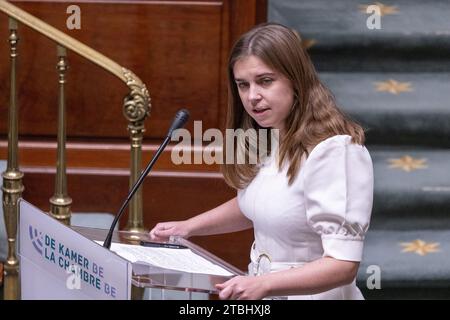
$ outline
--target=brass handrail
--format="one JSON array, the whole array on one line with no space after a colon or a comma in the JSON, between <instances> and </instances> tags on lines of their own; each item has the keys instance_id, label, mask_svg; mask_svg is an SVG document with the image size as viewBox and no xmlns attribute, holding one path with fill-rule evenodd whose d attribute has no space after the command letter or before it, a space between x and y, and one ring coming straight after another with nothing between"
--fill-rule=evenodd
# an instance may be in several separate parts
<instances>
[{"instance_id":1,"label":"brass handrail","mask_svg":"<svg viewBox=\"0 0 450 320\"><path fill-rule=\"evenodd\" d=\"M142 143L144 131L144 120L149 116L151 107L149 93L144 83L132 72L102 54L51 26L21 9L4 0L0 0L0 11L9 16L10 25L11 61L11 87L10 116L8 137L8 169L3 174L3 204L9 244L7 264L5 266L5 299L16 299L20 297L18 273L18 261L15 255L15 232L18 215L18 199L23 191L22 178L23 174L18 170L18 133L16 97L17 93L15 88L17 32L17 23L18 21L57 43L58 50L60 59L65 59L65 50L67 49L76 53L117 77L129 87L130 91L125 97L123 103L123 113L128 122L128 128L131 143L130 188L134 185L141 170L141 161ZM58 158L57 165L60 173L56 180L55 196L50 200L54 217L67 222L70 221L70 200L65 191L66 178L65 173L65 126L60 122L64 122L64 91L63 81L66 63L59 61L60 66L60 112L58 130ZM129 219L126 229L133 232L144 231L142 201L142 190L138 190L130 203Z\"/></svg>"},{"instance_id":2,"label":"brass handrail","mask_svg":"<svg viewBox=\"0 0 450 320\"><path fill-rule=\"evenodd\" d=\"M146 118L150 113L151 106L149 93L144 83L131 71L121 66L117 63L102 54L44 22L23 10L4 0L0 0L0 11L4 12L10 17L26 25L35 30L39 33L54 41L61 46L74 52L104 69L117 77L124 82L130 88L131 92L125 97L123 107L123 113L128 122L128 130L130 134L131 145L130 188L134 185L141 170L141 154L143 136L145 129L143 123ZM140 232L144 230L143 224L142 201L142 192L140 189L130 203L130 211L128 223L126 228L127 230Z\"/></svg>"},{"instance_id":3,"label":"brass handrail","mask_svg":"<svg viewBox=\"0 0 450 320\"><path fill-rule=\"evenodd\" d=\"M0 0L0 10L9 16L33 29L64 47L78 54L113 74L124 82L128 82L122 67L117 63L100 53L77 40L69 36L32 15L4 0ZM142 81L136 77L136 82L142 83Z\"/></svg>"},{"instance_id":4,"label":"brass handrail","mask_svg":"<svg viewBox=\"0 0 450 320\"><path fill-rule=\"evenodd\" d=\"M104 69L117 77L127 85L132 91L128 101L134 101L136 105L132 106L128 103L124 110L125 116L130 122L141 121L145 119L149 114L150 110L150 97L145 85L135 74L104 55L37 18L12 4L4 0L0 0L0 10L12 18L26 25L65 48L76 53Z\"/></svg>"}]
</instances>

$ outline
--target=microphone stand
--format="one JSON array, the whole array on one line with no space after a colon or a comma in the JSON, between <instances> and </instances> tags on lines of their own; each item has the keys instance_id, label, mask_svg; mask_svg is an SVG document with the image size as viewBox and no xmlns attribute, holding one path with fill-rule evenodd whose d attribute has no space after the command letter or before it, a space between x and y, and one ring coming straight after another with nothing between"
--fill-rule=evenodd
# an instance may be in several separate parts
<instances>
[{"instance_id":1,"label":"microphone stand","mask_svg":"<svg viewBox=\"0 0 450 320\"><path fill-rule=\"evenodd\" d=\"M170 141L171 137L170 133L165 139L159 148L151 161L144 170L141 174L139 178L135 183L129 193L127 198L120 208L113 221L107 236L103 244L103 247L110 249L113 233L116 225L123 213L129 202L132 198L150 171L162 152Z\"/></svg>"}]
</instances>

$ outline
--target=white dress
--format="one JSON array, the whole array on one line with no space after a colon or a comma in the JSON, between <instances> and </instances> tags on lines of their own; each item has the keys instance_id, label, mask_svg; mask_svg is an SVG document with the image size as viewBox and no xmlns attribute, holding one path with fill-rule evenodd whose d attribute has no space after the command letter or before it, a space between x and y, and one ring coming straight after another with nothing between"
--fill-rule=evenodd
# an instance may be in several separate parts
<instances>
[{"instance_id":1,"label":"white dress","mask_svg":"<svg viewBox=\"0 0 450 320\"><path fill-rule=\"evenodd\" d=\"M269 157L251 183L244 189L238 191L238 203L243 214L253 222L255 241L252 246L250 257L249 274L259 274L297 267L325 256L341 260L361 261L364 237L369 225L373 199L373 167L371 157L364 146L351 143L351 137L347 135L336 135L321 142L312 150L308 158L302 162L298 175L292 185L288 186L287 165L279 172L274 156ZM286 297L290 299L364 299L354 280L352 284L340 287L318 294Z\"/></svg>"}]
</instances>

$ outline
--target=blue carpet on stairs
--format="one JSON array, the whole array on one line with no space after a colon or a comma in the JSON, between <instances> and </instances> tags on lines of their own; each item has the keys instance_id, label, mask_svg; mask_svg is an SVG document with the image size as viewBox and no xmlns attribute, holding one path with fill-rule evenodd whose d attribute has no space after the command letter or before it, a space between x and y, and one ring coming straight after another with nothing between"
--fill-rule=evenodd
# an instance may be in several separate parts
<instances>
[{"instance_id":1,"label":"blue carpet on stairs","mask_svg":"<svg viewBox=\"0 0 450 320\"><path fill-rule=\"evenodd\" d=\"M446 288L450 287L450 230L417 230L398 231L372 230L367 235L363 258L358 274L358 282L364 286L368 277L372 273L368 271L369 266L377 266L380 268L381 282L381 288L392 287L426 287L430 286Z\"/></svg>"},{"instance_id":2,"label":"blue carpet on stairs","mask_svg":"<svg viewBox=\"0 0 450 320\"><path fill-rule=\"evenodd\" d=\"M376 299L417 298L450 298L450 80L450 1L388 0L373 2L361 0L269 0L268 16L270 22L278 22L296 29L300 34L322 80L332 91L340 107L366 129L367 145L373 159L375 184L374 203L371 225L365 243L365 249L357 280L366 297ZM380 17L381 29L369 29L366 24L369 14L364 9L371 4L377 4L384 14ZM374 267L380 270L380 289L368 288L367 282Z\"/></svg>"},{"instance_id":3,"label":"blue carpet on stairs","mask_svg":"<svg viewBox=\"0 0 450 320\"><path fill-rule=\"evenodd\" d=\"M448 21L450 13L450 3L445 0L422 1L418 0L387 0L378 2L390 8L391 14L385 14L381 16L381 29L368 29L366 23L369 16L364 9L367 5L373 4L377 1L353 0L269 0L268 17L270 21L282 23L299 31L303 39L314 40L314 44L309 50L316 66L321 71L352 71L421 72L450 71L450 35Z\"/></svg>"}]
</instances>

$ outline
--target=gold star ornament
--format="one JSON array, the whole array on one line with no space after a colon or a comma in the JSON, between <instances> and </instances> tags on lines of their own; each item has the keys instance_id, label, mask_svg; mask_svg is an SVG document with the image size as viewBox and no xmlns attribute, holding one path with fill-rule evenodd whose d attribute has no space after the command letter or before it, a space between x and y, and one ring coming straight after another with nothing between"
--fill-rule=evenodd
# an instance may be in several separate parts
<instances>
[{"instance_id":1,"label":"gold star ornament","mask_svg":"<svg viewBox=\"0 0 450 320\"><path fill-rule=\"evenodd\" d=\"M394 94L400 94L398 93L413 91L411 87L411 83L409 82L399 82L395 80L391 79L389 79L389 80L381 82L375 82L376 87L376 91L383 92L388 92Z\"/></svg>"},{"instance_id":2,"label":"gold star ornament","mask_svg":"<svg viewBox=\"0 0 450 320\"><path fill-rule=\"evenodd\" d=\"M367 5L360 5L359 7L361 12L366 13L367 13L367 8L372 5L377 5L380 10L380 16L390 15L399 13L398 11L398 7L396 6L389 6L382 4L384 3L377 2L376 3Z\"/></svg>"},{"instance_id":3,"label":"gold star ornament","mask_svg":"<svg viewBox=\"0 0 450 320\"><path fill-rule=\"evenodd\" d=\"M311 47L317 43L318 42L314 39L304 39L306 40L302 40L302 45L305 50L307 50L311 48Z\"/></svg>"},{"instance_id":4,"label":"gold star ornament","mask_svg":"<svg viewBox=\"0 0 450 320\"><path fill-rule=\"evenodd\" d=\"M302 47L306 50L310 49L311 47L317 43L318 42L314 39L309 39L303 38L303 36L296 30L292 29L292 30L300 40L301 42Z\"/></svg>"},{"instance_id":5,"label":"gold star ornament","mask_svg":"<svg viewBox=\"0 0 450 320\"><path fill-rule=\"evenodd\" d=\"M437 242L432 243L428 243L422 240L418 239L417 240L410 242L404 242L399 244L404 247L402 251L403 252L410 252L415 253L421 256L440 251L439 246L440 244Z\"/></svg>"},{"instance_id":6,"label":"gold star ornament","mask_svg":"<svg viewBox=\"0 0 450 320\"><path fill-rule=\"evenodd\" d=\"M426 165L427 159L421 158L423 159L416 159L408 155L407 155L400 158L392 158L387 160L390 162L390 168L397 168L407 172L415 171L416 170L425 168L429 167Z\"/></svg>"}]
</instances>

